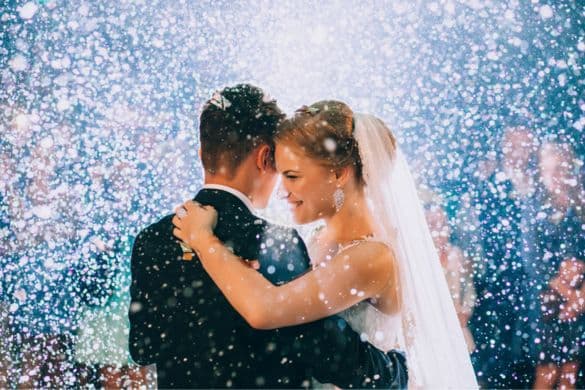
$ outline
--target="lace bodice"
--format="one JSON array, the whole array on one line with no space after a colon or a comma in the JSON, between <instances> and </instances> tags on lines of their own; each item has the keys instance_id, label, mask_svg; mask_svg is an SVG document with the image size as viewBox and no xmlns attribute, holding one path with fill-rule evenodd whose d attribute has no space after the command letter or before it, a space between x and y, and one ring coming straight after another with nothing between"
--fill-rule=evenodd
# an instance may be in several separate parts
<instances>
[{"instance_id":1,"label":"lace bodice","mask_svg":"<svg viewBox=\"0 0 585 390\"><path fill-rule=\"evenodd\" d=\"M399 315L387 315L379 311L368 301L363 301L338 314L347 321L351 328L360 334L362 340L369 342L377 348L383 351L388 351L392 349L399 348L398 341L398 331L401 323Z\"/></svg>"}]
</instances>

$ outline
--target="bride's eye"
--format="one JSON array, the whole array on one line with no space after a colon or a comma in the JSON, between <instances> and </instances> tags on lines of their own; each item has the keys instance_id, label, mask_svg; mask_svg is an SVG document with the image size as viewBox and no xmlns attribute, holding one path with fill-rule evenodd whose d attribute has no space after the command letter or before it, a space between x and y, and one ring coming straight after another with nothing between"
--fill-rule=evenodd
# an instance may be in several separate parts
<instances>
[{"instance_id":1,"label":"bride's eye","mask_svg":"<svg viewBox=\"0 0 585 390\"><path fill-rule=\"evenodd\" d=\"M291 175L287 175L284 177L290 180L293 180L298 178L298 176Z\"/></svg>"}]
</instances>

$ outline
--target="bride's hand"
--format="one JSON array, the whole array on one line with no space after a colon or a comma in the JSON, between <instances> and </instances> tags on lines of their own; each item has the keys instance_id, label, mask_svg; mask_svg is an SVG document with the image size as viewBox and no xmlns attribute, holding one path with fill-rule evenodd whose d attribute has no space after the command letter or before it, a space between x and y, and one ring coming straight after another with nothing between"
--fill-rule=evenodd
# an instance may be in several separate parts
<instances>
[{"instance_id":1,"label":"bride's hand","mask_svg":"<svg viewBox=\"0 0 585 390\"><path fill-rule=\"evenodd\" d=\"M178 207L175 215L172 221L175 227L173 234L191 248L200 252L207 245L210 239L214 237L213 229L216 227L218 215L217 212L212 206L204 206L195 201L187 201L182 206Z\"/></svg>"}]
</instances>

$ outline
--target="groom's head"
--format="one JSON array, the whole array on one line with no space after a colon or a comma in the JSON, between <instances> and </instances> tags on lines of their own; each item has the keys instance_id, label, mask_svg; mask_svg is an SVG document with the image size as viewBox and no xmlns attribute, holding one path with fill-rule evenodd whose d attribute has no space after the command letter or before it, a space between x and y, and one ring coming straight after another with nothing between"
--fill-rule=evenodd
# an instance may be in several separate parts
<instances>
[{"instance_id":1,"label":"groom's head","mask_svg":"<svg viewBox=\"0 0 585 390\"><path fill-rule=\"evenodd\" d=\"M259 88L248 84L239 84L214 93L204 106L200 118L200 134L201 156L207 182L230 185L240 190L251 198L256 207L264 207L274 187L277 175L274 166L274 137L278 125L285 116L274 101Z\"/></svg>"}]
</instances>

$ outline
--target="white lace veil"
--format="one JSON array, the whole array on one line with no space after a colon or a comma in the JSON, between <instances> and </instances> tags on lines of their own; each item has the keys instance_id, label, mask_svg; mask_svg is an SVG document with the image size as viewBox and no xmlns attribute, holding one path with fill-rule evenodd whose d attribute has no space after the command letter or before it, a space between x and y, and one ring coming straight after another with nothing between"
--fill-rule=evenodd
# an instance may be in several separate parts
<instances>
[{"instance_id":1,"label":"white lace veil","mask_svg":"<svg viewBox=\"0 0 585 390\"><path fill-rule=\"evenodd\" d=\"M409 388L454 388L461 389L478 387L464 338L446 281L425 218L424 212L406 160L399 149L393 150L389 129L376 117L365 114L355 114L355 135L362 161L367 195L372 214L378 223L376 234L377 238L390 244L398 261L402 301L401 320L402 329L398 330L398 345L406 352L409 371ZM397 323L388 321L388 326Z\"/></svg>"}]
</instances>

